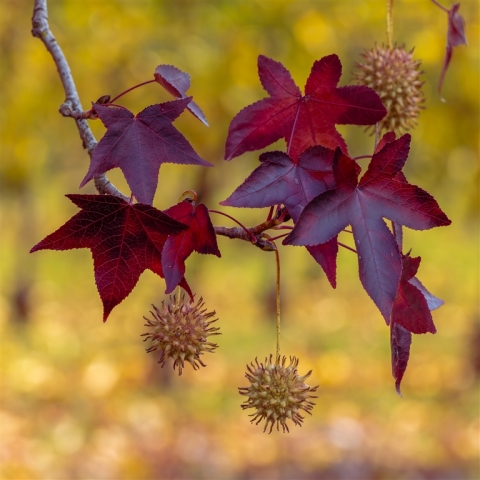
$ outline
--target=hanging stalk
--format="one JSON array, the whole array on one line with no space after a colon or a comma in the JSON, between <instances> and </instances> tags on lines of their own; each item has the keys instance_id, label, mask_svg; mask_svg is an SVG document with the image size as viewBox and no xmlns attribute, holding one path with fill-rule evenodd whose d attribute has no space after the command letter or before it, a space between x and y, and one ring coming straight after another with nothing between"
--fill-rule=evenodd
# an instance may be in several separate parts
<instances>
[{"instance_id":1,"label":"hanging stalk","mask_svg":"<svg viewBox=\"0 0 480 480\"><path fill-rule=\"evenodd\" d=\"M386 26L387 42L390 49L390 50L393 49L393 39L392 41L393 35L393 0L387 0L386 15Z\"/></svg>"},{"instance_id":2,"label":"hanging stalk","mask_svg":"<svg viewBox=\"0 0 480 480\"><path fill-rule=\"evenodd\" d=\"M276 361L279 362L280 360L280 259L278 249L275 250L276 262Z\"/></svg>"}]
</instances>

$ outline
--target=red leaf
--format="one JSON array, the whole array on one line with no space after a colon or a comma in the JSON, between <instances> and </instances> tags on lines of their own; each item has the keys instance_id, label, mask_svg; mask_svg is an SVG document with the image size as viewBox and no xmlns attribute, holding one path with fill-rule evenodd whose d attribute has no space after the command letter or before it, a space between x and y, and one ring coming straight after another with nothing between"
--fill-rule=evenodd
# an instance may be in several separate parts
<instances>
[{"instance_id":1,"label":"red leaf","mask_svg":"<svg viewBox=\"0 0 480 480\"><path fill-rule=\"evenodd\" d=\"M379 97L372 89L365 86L350 86L337 88L342 68L339 58L335 55L329 55L314 63L303 95L293 81L289 73L282 64L264 56L259 56L258 67L261 84L271 96L247 107L237 114L230 124L227 140L225 158L229 160L249 151L263 148L281 138L286 140L288 148L287 154L295 160L308 147L319 145L332 149L340 146L345 153L348 149L342 137L335 128L335 124L373 125L387 113Z\"/></svg>"},{"instance_id":2,"label":"red leaf","mask_svg":"<svg viewBox=\"0 0 480 480\"><path fill-rule=\"evenodd\" d=\"M182 99L187 97L186 93L190 86L190 75L171 65L159 65L156 69L154 74L155 80L174 96ZM208 127L208 123L200 107L195 102L191 101L187 106L188 110L203 123Z\"/></svg>"},{"instance_id":3,"label":"red leaf","mask_svg":"<svg viewBox=\"0 0 480 480\"><path fill-rule=\"evenodd\" d=\"M166 214L188 226L188 229L171 236L168 238L163 249L162 260L163 269L167 285L166 294L171 293L184 277L185 269L185 261L190 255L194 251L201 254L211 254L221 257L217 244L215 232L212 224L210 220L207 207L203 204L199 204L195 207L191 202L185 200L171 207L165 211Z\"/></svg>"},{"instance_id":4,"label":"red leaf","mask_svg":"<svg viewBox=\"0 0 480 480\"><path fill-rule=\"evenodd\" d=\"M336 262L338 251L338 245L337 236L336 236L326 242L313 246L306 246L307 250L324 271L332 287L336 289Z\"/></svg>"},{"instance_id":5,"label":"red leaf","mask_svg":"<svg viewBox=\"0 0 480 480\"><path fill-rule=\"evenodd\" d=\"M186 230L186 226L151 206L142 204L132 205L117 197L109 195L66 195L74 204L82 209L56 231L48 236L31 249L31 252L42 250L67 250L79 248L89 248L92 252L96 285L103 303L105 321L114 307L124 300L134 288L141 274L145 269L149 269L163 278L161 259L161 253L168 236ZM183 278L183 286L192 297L191 291Z\"/></svg>"},{"instance_id":6,"label":"red leaf","mask_svg":"<svg viewBox=\"0 0 480 480\"><path fill-rule=\"evenodd\" d=\"M391 322L390 340L391 344L391 352L392 374L395 380L396 393L401 397L400 385L404 374L407 367L410 353L410 349L412 338L412 334L403 327L395 322Z\"/></svg>"},{"instance_id":7,"label":"red leaf","mask_svg":"<svg viewBox=\"0 0 480 480\"><path fill-rule=\"evenodd\" d=\"M404 255L402 259L403 265L402 273L397 294L393 304L391 317L391 321L397 323L412 333L421 334L429 332L436 333L436 331L427 301L423 293L414 285L410 282L416 274L422 258L418 257L413 258L408 255Z\"/></svg>"},{"instance_id":8,"label":"red leaf","mask_svg":"<svg viewBox=\"0 0 480 480\"><path fill-rule=\"evenodd\" d=\"M417 288L424 296L430 311L437 309L442 306L445 302L428 291L420 281L420 280L414 277L408 281Z\"/></svg>"},{"instance_id":9,"label":"red leaf","mask_svg":"<svg viewBox=\"0 0 480 480\"><path fill-rule=\"evenodd\" d=\"M94 104L95 110L108 130L97 146L93 154L88 172L80 186L81 187L98 175L102 174L115 167L119 167L122 171L134 196L140 203L151 204L157 187L159 170L162 163L188 164L210 166L211 164L201 159L181 133L171 123L177 118L189 102L190 98L150 106L135 116L127 109Z\"/></svg>"},{"instance_id":10,"label":"red leaf","mask_svg":"<svg viewBox=\"0 0 480 480\"><path fill-rule=\"evenodd\" d=\"M261 164L233 193L228 199L219 204L227 206L258 208L282 204L286 206L294 222L296 222L306 204L318 195L334 187L334 182L332 170L334 151L320 146L314 146L304 151L296 161L284 153L279 151L269 152L260 155ZM324 244L307 247L308 251L324 270L331 284L335 289L336 283L336 256L339 248L335 238Z\"/></svg>"},{"instance_id":11,"label":"red leaf","mask_svg":"<svg viewBox=\"0 0 480 480\"><path fill-rule=\"evenodd\" d=\"M446 51L443 65L438 87L438 92L440 93L442 88L445 75L450 63L453 52L453 48L462 45L466 45L467 41L465 31L465 22L462 16L458 12L461 3L454 3L448 11L444 7L440 7L448 13L448 23L447 40Z\"/></svg>"},{"instance_id":12,"label":"red leaf","mask_svg":"<svg viewBox=\"0 0 480 480\"><path fill-rule=\"evenodd\" d=\"M395 238L384 222L383 217L416 230L422 230L451 223L432 196L418 187L397 179L408 156L410 140L410 135L406 134L398 139L385 145L383 149L374 154L367 171L358 183L358 164L337 149L334 165L336 188L319 195L306 206L293 230L285 240L283 244L300 245L315 245L326 242L343 230L347 225L351 225L358 253L360 278L365 289L371 297L389 325L392 308L397 292L402 270L402 260Z\"/></svg>"}]
</instances>

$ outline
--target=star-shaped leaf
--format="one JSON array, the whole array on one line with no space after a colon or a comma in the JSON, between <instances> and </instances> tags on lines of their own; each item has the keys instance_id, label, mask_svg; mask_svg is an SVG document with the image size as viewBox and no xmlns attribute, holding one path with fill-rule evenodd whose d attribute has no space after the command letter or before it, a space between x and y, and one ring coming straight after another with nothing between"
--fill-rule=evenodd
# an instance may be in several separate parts
<instances>
[{"instance_id":1,"label":"star-shaped leaf","mask_svg":"<svg viewBox=\"0 0 480 480\"><path fill-rule=\"evenodd\" d=\"M67 250L79 248L89 248L93 255L95 280L104 308L104 322L113 308L125 299L134 288L141 274L145 269L149 269L163 278L161 255L165 243L169 235L176 234L188 228L187 226L149 205L139 204L132 205L117 197L109 195L66 195L81 210L56 231L48 236L31 249L31 252L42 250ZM181 284L192 297L191 291L183 277Z\"/></svg>"},{"instance_id":2,"label":"star-shaped leaf","mask_svg":"<svg viewBox=\"0 0 480 480\"><path fill-rule=\"evenodd\" d=\"M154 74L155 80L174 96L178 98L187 98L186 92L190 87L190 75L171 65L159 65L156 69ZM203 112L197 104L192 100L187 106L188 110L203 123L208 127L208 123Z\"/></svg>"},{"instance_id":3,"label":"star-shaped leaf","mask_svg":"<svg viewBox=\"0 0 480 480\"><path fill-rule=\"evenodd\" d=\"M307 203L320 194L335 187L332 170L334 151L320 146L316 146L308 149L300 155L299 159L295 160L285 153L277 151L263 153L259 159L261 164L233 193L227 200L219 203L226 206L258 208L282 204L286 206L292 218L296 220Z\"/></svg>"},{"instance_id":4,"label":"star-shaped leaf","mask_svg":"<svg viewBox=\"0 0 480 480\"><path fill-rule=\"evenodd\" d=\"M221 257L217 244L215 232L209 216L207 207L203 204L194 205L189 200L184 200L165 211L169 216L188 226L187 229L169 237L164 245L162 256L162 263L167 285L166 293L171 293L174 289L184 277L185 271L185 261L190 255L194 251L201 254L211 254Z\"/></svg>"},{"instance_id":5,"label":"star-shaped leaf","mask_svg":"<svg viewBox=\"0 0 480 480\"><path fill-rule=\"evenodd\" d=\"M329 55L314 63L305 87L305 95L301 94L300 89L296 86L289 73L282 64L264 56L258 57L258 70L261 83L270 96L251 105L239 112L231 122L227 138L225 158L229 160L238 156L245 152L262 148L282 138L286 140L290 157L296 160L307 147L318 145L333 149L339 146L347 153L345 141L335 128L335 124L373 125L386 115L386 110L375 91L365 86L353 86L337 87L341 75L342 67L339 58L335 55Z\"/></svg>"},{"instance_id":6,"label":"star-shaped leaf","mask_svg":"<svg viewBox=\"0 0 480 480\"><path fill-rule=\"evenodd\" d=\"M113 168L117 167L121 169L134 196L140 203L152 204L158 181L159 168L162 163L188 164L207 166L212 164L200 158L185 138L172 124L190 102L191 97L150 106L135 116L127 108L111 107L94 104L94 109L107 128L107 132L94 150L89 169L80 186L81 187L96 176L104 173Z\"/></svg>"},{"instance_id":7,"label":"star-shaped leaf","mask_svg":"<svg viewBox=\"0 0 480 480\"><path fill-rule=\"evenodd\" d=\"M365 289L377 306L388 324L400 281L402 269L402 259L395 238L384 222L384 218L416 230L422 230L451 223L432 196L418 187L398 178L408 155L411 136L407 134L387 144L379 151L374 154L367 171L358 182L358 164L337 149L334 164L334 172L336 188L319 195L306 206L293 230L284 241L285 244L298 245L315 245L326 242L343 230L347 225L351 225L358 254L360 278Z\"/></svg>"},{"instance_id":8,"label":"star-shaped leaf","mask_svg":"<svg viewBox=\"0 0 480 480\"><path fill-rule=\"evenodd\" d=\"M301 154L298 160L293 159L285 153L277 151L265 153L259 156L261 164L233 193L228 199L219 203L226 206L258 208L282 204L286 206L294 222L298 220L301 212L305 205L318 195L334 187L334 182L332 168L334 151L321 146L315 146L309 148ZM309 252L324 270L332 286L336 287L336 256L339 248L335 237L324 244L306 247Z\"/></svg>"}]
</instances>

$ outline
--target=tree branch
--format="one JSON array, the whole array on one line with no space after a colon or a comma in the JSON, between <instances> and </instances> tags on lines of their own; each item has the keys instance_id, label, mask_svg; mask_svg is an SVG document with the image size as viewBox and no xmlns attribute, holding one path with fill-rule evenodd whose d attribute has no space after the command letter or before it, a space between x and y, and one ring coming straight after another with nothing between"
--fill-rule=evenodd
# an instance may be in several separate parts
<instances>
[{"instance_id":1,"label":"tree branch","mask_svg":"<svg viewBox=\"0 0 480 480\"><path fill-rule=\"evenodd\" d=\"M267 234L263 233L267 230L272 229L280 225L285 221L289 221L290 217L285 209L280 209L274 217L254 227L245 229L240 227L235 227L213 226L216 234L232 239L238 239L250 242L262 250L269 251L276 251L277 249L275 244ZM252 237L256 238L256 243L252 243Z\"/></svg>"},{"instance_id":2,"label":"tree branch","mask_svg":"<svg viewBox=\"0 0 480 480\"><path fill-rule=\"evenodd\" d=\"M52 33L49 26L48 19L47 0L35 0L32 21L32 35L41 40L52 57L56 66L66 97L59 110L62 116L74 118L83 146L88 152L91 157L96 146L97 142L86 120L82 117L84 113L77 90L69 65L63 52ZM127 201L130 199L119 191L108 179L105 174L103 174L94 178L95 187L100 194L109 194L117 196Z\"/></svg>"}]
</instances>

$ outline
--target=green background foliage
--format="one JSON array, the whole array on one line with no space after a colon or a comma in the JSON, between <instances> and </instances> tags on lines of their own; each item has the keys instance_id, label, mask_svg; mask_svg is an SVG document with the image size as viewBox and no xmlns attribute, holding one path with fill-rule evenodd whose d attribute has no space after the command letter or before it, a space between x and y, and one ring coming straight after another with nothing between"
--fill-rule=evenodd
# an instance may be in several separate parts
<instances>
[{"instance_id":1,"label":"green background foliage","mask_svg":"<svg viewBox=\"0 0 480 480\"><path fill-rule=\"evenodd\" d=\"M102 307L94 285L91 257L87 250L28 254L28 249L78 211L63 195L76 192L89 164L73 122L56 114L64 96L56 70L42 43L30 36L32 1L4 1L0 3L1 91L1 292L0 305L2 400L0 410L0 434L3 452L1 477L7 479L203 479L368 479L478 479L479 445L478 379L480 373L478 308L479 302L478 196L479 66L479 13L476 1L463 1L460 11L466 19L469 46L455 49L444 87L442 103L436 91L445 49L446 15L429 1L397 0L394 7L394 39L423 60L426 107L414 132L406 173L409 180L433 194L454 224L426 232L406 232L406 246L423 259L418 278L447 304L433 314L438 334L414 336L410 364L403 382L403 399L396 396L390 370L389 330L359 283L355 258L347 251L339 252L338 289L332 291L320 268L302 248L282 248L282 353L300 357L300 374L312 369L311 384L320 385L316 407L302 428L293 427L290 434L263 434L241 410L237 387L246 385L244 364L275 352L275 257L242 242L218 239L223 258L195 256L187 261L188 279L193 289L218 315L222 334L216 354L206 356L207 368L194 373L188 365L180 378L144 352L142 316L163 299L164 283L150 271L143 274L136 289L102 325ZM340 84L347 84L363 49L385 41L385 6L383 1L218 0L206 1L93 1L55 0L50 5L50 26L68 58L85 108L104 93L114 95L135 84L150 79L157 64L172 64L192 75L192 93L212 126L208 129L187 112L175 123L203 158L217 165L212 169L163 165L154 206L163 209L173 204L185 189L195 189L210 208L216 208L257 164L258 154L247 154L228 163L221 160L229 121L240 109L264 96L256 71L256 57L263 53L285 64L301 87L315 59L337 52L345 70ZM150 85L125 97L125 105L138 113L144 106L171 99L158 85ZM359 127L341 127L353 155L371 154L374 140ZM266 210L226 210L250 226L265 219ZM127 193L121 172L112 170L108 178ZM99 121L90 123L98 139L104 130ZM95 193L90 183L80 193ZM212 218L217 225L225 224L223 217Z\"/></svg>"}]
</instances>

